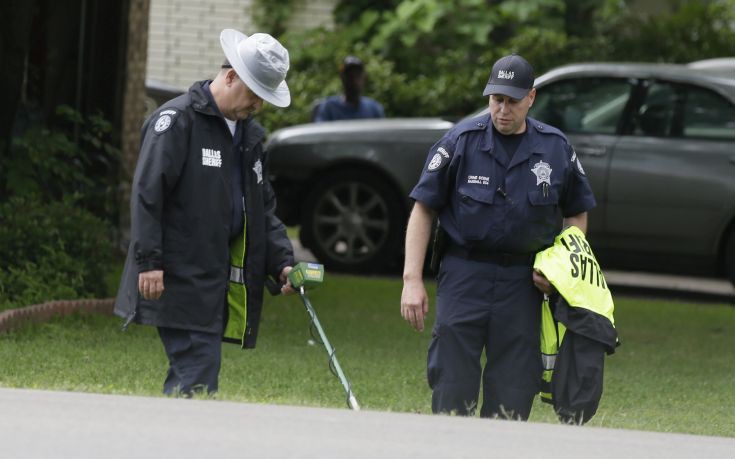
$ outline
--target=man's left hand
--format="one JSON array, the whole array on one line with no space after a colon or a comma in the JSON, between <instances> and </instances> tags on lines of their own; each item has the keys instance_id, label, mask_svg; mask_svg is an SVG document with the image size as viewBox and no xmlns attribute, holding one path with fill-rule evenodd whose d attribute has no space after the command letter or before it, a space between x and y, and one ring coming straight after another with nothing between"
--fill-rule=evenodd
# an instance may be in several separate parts
<instances>
[{"instance_id":1,"label":"man's left hand","mask_svg":"<svg viewBox=\"0 0 735 459\"><path fill-rule=\"evenodd\" d=\"M296 291L291 284L288 278L288 273L293 269L290 265L283 268L283 269L279 277L280 282L283 284L281 288L281 293L285 295L290 295L296 293Z\"/></svg>"},{"instance_id":2,"label":"man's left hand","mask_svg":"<svg viewBox=\"0 0 735 459\"><path fill-rule=\"evenodd\" d=\"M533 281L535 285L539 290L548 295L552 295L554 291L554 287L550 283L546 277L540 272L536 270L533 270Z\"/></svg>"}]
</instances>

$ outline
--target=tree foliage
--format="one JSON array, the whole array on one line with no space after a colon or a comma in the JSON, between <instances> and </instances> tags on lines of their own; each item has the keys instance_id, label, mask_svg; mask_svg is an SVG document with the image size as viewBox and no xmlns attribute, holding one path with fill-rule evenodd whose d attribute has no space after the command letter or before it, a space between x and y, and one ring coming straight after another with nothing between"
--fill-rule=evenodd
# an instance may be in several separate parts
<instances>
[{"instance_id":1,"label":"tree foliage","mask_svg":"<svg viewBox=\"0 0 735 459\"><path fill-rule=\"evenodd\" d=\"M668 8L657 14L641 14L630 0L387 0L377 2L341 0L336 4L334 30L321 29L298 33L288 32L281 37L290 52L292 64L288 79L294 101L288 110L267 108L260 118L271 129L309 121L312 105L323 96L342 92L336 69L345 55L354 53L365 61L369 79L368 94L383 103L388 116L440 116L456 118L466 115L485 104L481 92L494 60L513 51L523 55L534 65L537 75L562 64L583 61L622 61L685 62L712 57L735 55L735 0L692 1L670 0Z\"/></svg>"},{"instance_id":2,"label":"tree foliage","mask_svg":"<svg viewBox=\"0 0 735 459\"><path fill-rule=\"evenodd\" d=\"M273 36L281 36L287 29L287 25L292 16L294 10L302 0L281 0L277 1L265 0L253 0L251 13L254 22L260 29L269 31Z\"/></svg>"},{"instance_id":3,"label":"tree foliage","mask_svg":"<svg viewBox=\"0 0 735 459\"><path fill-rule=\"evenodd\" d=\"M17 307L51 299L79 298L92 295L101 296L107 294L102 277L112 256L112 223L117 214L116 189L119 150L108 143L112 125L99 115L83 116L66 106L59 106L53 127L33 124L14 139L9 155L0 157L0 168L3 172L2 192L0 199L0 308Z\"/></svg>"},{"instance_id":4,"label":"tree foliage","mask_svg":"<svg viewBox=\"0 0 735 459\"><path fill-rule=\"evenodd\" d=\"M23 306L53 299L67 299L94 296L100 297L106 294L106 286L103 278L112 256L112 249L109 224L76 205L70 198L59 201L41 202L38 196L16 196L0 204L0 296L0 309Z\"/></svg>"},{"instance_id":5,"label":"tree foliage","mask_svg":"<svg viewBox=\"0 0 735 459\"><path fill-rule=\"evenodd\" d=\"M28 197L44 202L65 200L74 202L104 219L113 219L116 215L117 168L120 154L119 149L112 145L110 140L112 125L99 114L84 116L66 105L57 107L53 127L41 124L32 124L13 139L9 154L0 158L0 167L4 172L0 188L5 191L4 196L17 196Z\"/></svg>"}]
</instances>

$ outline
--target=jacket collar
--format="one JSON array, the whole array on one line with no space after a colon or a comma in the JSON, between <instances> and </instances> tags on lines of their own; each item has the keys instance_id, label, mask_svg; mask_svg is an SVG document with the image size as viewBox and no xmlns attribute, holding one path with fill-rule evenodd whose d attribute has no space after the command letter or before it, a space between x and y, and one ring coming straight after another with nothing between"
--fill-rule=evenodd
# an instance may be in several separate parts
<instances>
[{"instance_id":1,"label":"jacket collar","mask_svg":"<svg viewBox=\"0 0 735 459\"><path fill-rule=\"evenodd\" d=\"M192 103L192 108L196 111L205 115L214 116L224 119L214 100L208 87L212 80L203 80L194 83L189 89L189 93ZM260 124L254 121L251 114L247 119L239 122L245 131L246 147L253 148L257 143L262 141L265 137L265 130Z\"/></svg>"},{"instance_id":2,"label":"jacket collar","mask_svg":"<svg viewBox=\"0 0 735 459\"><path fill-rule=\"evenodd\" d=\"M209 92L207 87L211 82L211 80L196 81L189 89L189 93L192 103L192 108L196 111L203 114L222 117L221 114Z\"/></svg>"}]
</instances>

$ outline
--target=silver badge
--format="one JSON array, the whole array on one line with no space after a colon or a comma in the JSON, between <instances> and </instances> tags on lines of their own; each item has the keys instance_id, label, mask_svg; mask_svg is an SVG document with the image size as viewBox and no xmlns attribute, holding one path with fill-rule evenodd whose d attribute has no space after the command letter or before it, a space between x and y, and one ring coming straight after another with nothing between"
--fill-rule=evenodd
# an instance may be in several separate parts
<instances>
[{"instance_id":1,"label":"silver badge","mask_svg":"<svg viewBox=\"0 0 735 459\"><path fill-rule=\"evenodd\" d=\"M438 169L442 163L442 156L440 153L436 153L432 158L428 166L428 170L431 171Z\"/></svg>"},{"instance_id":2,"label":"silver badge","mask_svg":"<svg viewBox=\"0 0 735 459\"><path fill-rule=\"evenodd\" d=\"M253 169L256 174L257 178L257 182L258 184L262 183L263 178L262 176L262 172L263 170L261 162L259 158L255 163Z\"/></svg>"},{"instance_id":3,"label":"silver badge","mask_svg":"<svg viewBox=\"0 0 735 459\"><path fill-rule=\"evenodd\" d=\"M163 114L165 115L160 116L158 120L156 122L154 128L155 131L160 133L164 131L170 127L172 120L171 116L167 114Z\"/></svg>"},{"instance_id":4,"label":"silver badge","mask_svg":"<svg viewBox=\"0 0 735 459\"><path fill-rule=\"evenodd\" d=\"M543 161L540 161L534 165L531 170L536 176L537 180L536 184L539 185L546 182L550 187L551 183L550 177L552 170L549 164Z\"/></svg>"}]
</instances>

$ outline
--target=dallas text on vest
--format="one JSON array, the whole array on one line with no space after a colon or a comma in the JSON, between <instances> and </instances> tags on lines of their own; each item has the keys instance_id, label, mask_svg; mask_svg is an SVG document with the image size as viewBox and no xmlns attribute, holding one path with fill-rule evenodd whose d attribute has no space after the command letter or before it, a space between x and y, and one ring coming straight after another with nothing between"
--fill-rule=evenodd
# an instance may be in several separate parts
<instances>
[{"instance_id":1,"label":"dallas text on vest","mask_svg":"<svg viewBox=\"0 0 735 459\"><path fill-rule=\"evenodd\" d=\"M571 264L571 275L575 278L581 277L582 280L588 280L591 285L595 285L603 289L607 289L605 280L599 265L595 260L590 247L586 241L579 239L576 235L570 234L566 238L561 240L562 244L569 250L573 252L569 256Z\"/></svg>"}]
</instances>

